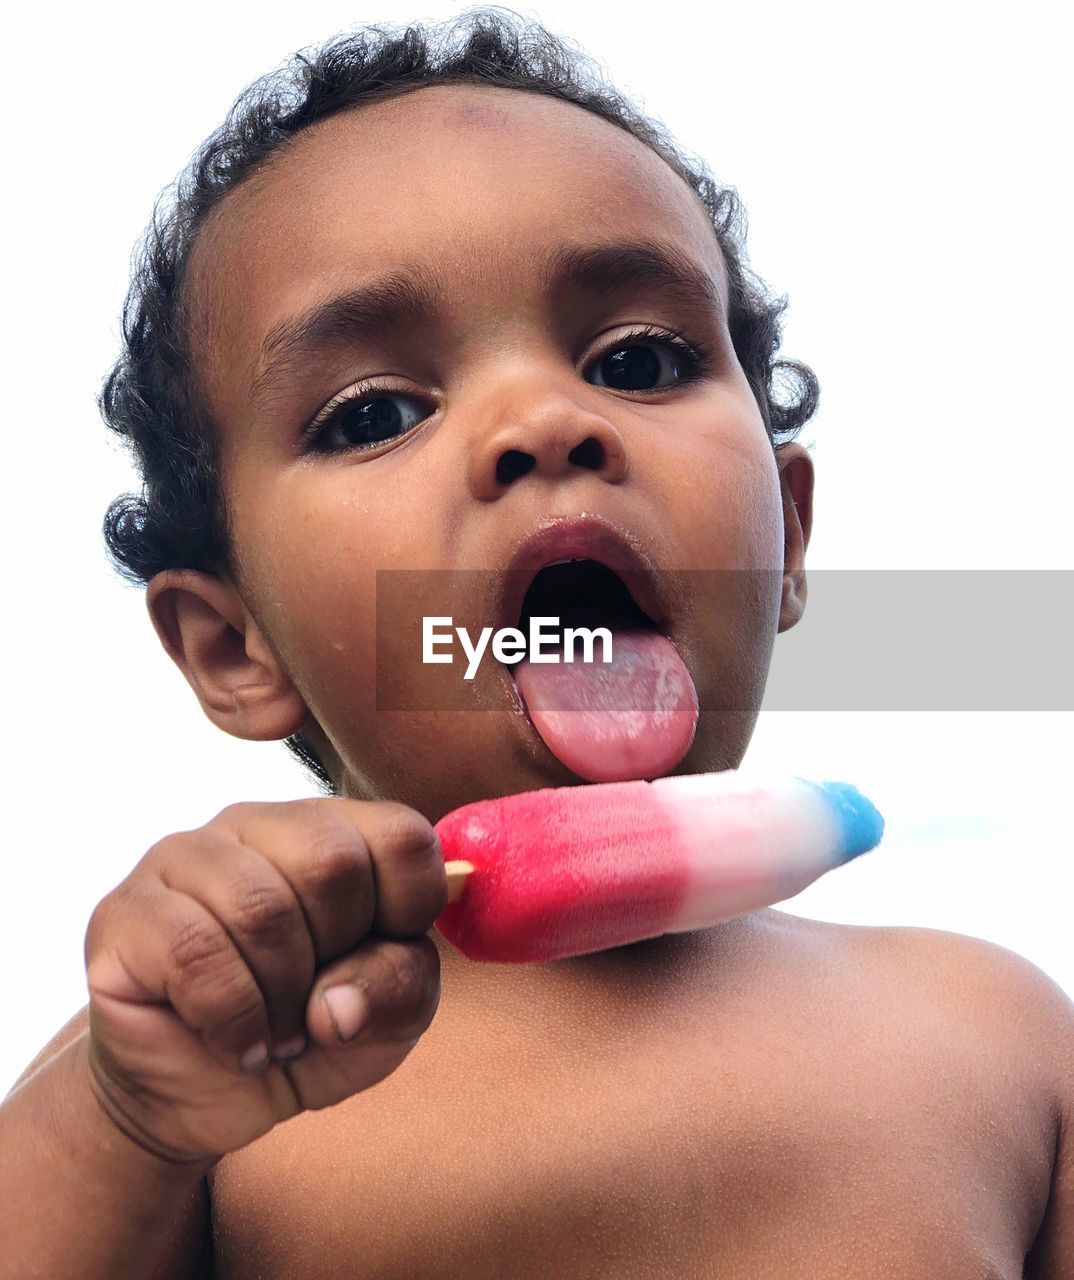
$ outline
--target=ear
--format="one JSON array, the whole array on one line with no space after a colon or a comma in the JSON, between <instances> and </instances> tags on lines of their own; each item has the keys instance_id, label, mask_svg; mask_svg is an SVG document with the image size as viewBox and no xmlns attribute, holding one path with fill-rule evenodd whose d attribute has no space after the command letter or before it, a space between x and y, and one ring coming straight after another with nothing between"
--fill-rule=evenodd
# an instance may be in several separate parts
<instances>
[{"instance_id":1,"label":"ear","mask_svg":"<svg viewBox=\"0 0 1074 1280\"><path fill-rule=\"evenodd\" d=\"M147 586L146 605L162 645L187 679L212 723L233 736L249 740L283 739L300 729L311 714L234 586L219 576L188 569L158 572Z\"/></svg>"},{"instance_id":2,"label":"ear","mask_svg":"<svg viewBox=\"0 0 1074 1280\"><path fill-rule=\"evenodd\" d=\"M778 448L775 455L780 476L784 525L784 567L779 632L787 630L798 622L805 610L807 586L804 562L811 530L814 471L812 459L804 447L796 442L788 442Z\"/></svg>"}]
</instances>

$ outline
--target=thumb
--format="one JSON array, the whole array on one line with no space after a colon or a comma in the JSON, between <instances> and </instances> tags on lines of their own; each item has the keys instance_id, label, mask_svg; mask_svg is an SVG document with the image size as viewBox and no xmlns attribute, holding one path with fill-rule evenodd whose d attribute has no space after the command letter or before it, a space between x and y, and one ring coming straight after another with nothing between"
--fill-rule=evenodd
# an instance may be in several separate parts
<instances>
[{"instance_id":1,"label":"thumb","mask_svg":"<svg viewBox=\"0 0 1074 1280\"><path fill-rule=\"evenodd\" d=\"M426 936L410 939L368 937L351 953L328 966L315 978L306 1008L306 1026L311 1042L325 1049L334 1049L353 1041L411 1043L429 1027L438 1008L440 993L440 960L435 944Z\"/></svg>"}]
</instances>

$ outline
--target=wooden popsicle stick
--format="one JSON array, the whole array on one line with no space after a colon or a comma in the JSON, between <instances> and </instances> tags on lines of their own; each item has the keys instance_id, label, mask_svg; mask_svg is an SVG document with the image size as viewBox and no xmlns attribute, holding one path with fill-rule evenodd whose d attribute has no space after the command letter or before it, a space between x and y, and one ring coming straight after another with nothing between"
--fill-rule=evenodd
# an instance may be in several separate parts
<instances>
[{"instance_id":1,"label":"wooden popsicle stick","mask_svg":"<svg viewBox=\"0 0 1074 1280\"><path fill-rule=\"evenodd\" d=\"M451 904L455 902L461 897L468 877L475 869L473 864L464 860L450 860L445 863L448 883L448 903Z\"/></svg>"}]
</instances>

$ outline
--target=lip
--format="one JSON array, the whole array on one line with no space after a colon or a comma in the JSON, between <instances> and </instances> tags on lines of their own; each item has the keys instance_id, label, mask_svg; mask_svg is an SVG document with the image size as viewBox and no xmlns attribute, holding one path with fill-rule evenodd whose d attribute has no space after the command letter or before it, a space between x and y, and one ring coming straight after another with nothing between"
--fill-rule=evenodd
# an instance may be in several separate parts
<instances>
[{"instance_id":1,"label":"lip","mask_svg":"<svg viewBox=\"0 0 1074 1280\"><path fill-rule=\"evenodd\" d=\"M539 526L520 542L507 563L499 590L497 612L500 627L517 627L527 591L538 573L553 563L573 559L593 560L616 573L623 581L637 606L651 619L661 633L669 635L670 605L655 567L637 536L602 516L586 515L552 518Z\"/></svg>"}]
</instances>

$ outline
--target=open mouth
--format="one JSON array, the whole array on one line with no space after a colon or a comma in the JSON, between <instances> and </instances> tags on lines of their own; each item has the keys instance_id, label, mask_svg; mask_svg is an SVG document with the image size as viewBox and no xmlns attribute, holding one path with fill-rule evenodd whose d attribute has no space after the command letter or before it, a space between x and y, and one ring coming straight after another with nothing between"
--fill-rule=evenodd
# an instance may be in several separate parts
<instances>
[{"instance_id":1,"label":"open mouth","mask_svg":"<svg viewBox=\"0 0 1074 1280\"><path fill-rule=\"evenodd\" d=\"M669 624L669 594L648 558L628 536L600 521L556 522L539 530L515 553L502 582L500 626L518 629L527 647L519 661L506 664L525 717L553 756L585 781L600 782L659 777L680 762L691 745L698 720L697 692Z\"/></svg>"},{"instance_id":2,"label":"open mouth","mask_svg":"<svg viewBox=\"0 0 1074 1280\"><path fill-rule=\"evenodd\" d=\"M524 595L518 628L528 635L532 618L556 618L563 627L588 628L605 627L613 631L642 630L659 631L657 624L636 602L627 584L614 570L594 559L580 559L553 563L539 570Z\"/></svg>"}]
</instances>

